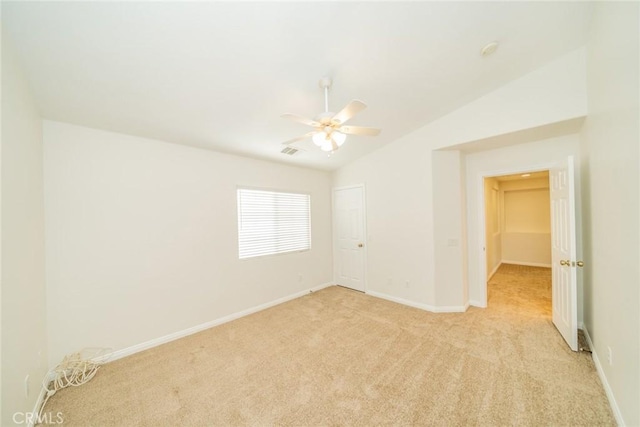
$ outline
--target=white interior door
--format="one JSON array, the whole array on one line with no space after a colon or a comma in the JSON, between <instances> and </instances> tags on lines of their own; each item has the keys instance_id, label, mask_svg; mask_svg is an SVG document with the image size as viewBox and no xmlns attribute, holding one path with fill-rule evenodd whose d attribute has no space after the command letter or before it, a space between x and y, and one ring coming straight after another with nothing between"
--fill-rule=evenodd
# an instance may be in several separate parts
<instances>
[{"instance_id":1,"label":"white interior door","mask_svg":"<svg viewBox=\"0 0 640 427\"><path fill-rule=\"evenodd\" d=\"M364 272L365 268L365 217L364 190L362 186L334 190L333 198L334 226L334 276L337 284L364 292L365 288Z\"/></svg>"},{"instance_id":2,"label":"white interior door","mask_svg":"<svg viewBox=\"0 0 640 427\"><path fill-rule=\"evenodd\" d=\"M572 350L577 351L578 347L577 338L577 285L576 262L575 202L574 183L574 170L573 157L569 157L566 163L550 170L551 223L552 227L552 316L554 324Z\"/></svg>"}]
</instances>

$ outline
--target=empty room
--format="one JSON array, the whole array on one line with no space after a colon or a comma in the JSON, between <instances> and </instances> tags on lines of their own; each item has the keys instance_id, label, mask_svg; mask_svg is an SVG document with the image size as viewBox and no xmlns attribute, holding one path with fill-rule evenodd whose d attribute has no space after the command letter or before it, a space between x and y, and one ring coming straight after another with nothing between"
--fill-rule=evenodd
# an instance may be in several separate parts
<instances>
[{"instance_id":1,"label":"empty room","mask_svg":"<svg viewBox=\"0 0 640 427\"><path fill-rule=\"evenodd\" d=\"M640 425L640 2L626 2L149 2L1 1L2 39L0 189L1 425L133 426L498 425Z\"/></svg>"}]
</instances>

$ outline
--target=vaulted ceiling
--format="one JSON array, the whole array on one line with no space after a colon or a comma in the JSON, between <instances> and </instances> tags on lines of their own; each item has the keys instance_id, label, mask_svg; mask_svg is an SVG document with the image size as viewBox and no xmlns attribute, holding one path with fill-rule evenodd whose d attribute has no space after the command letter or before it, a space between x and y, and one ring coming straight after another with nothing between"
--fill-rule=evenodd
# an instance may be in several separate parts
<instances>
[{"instance_id":1,"label":"vaulted ceiling","mask_svg":"<svg viewBox=\"0 0 640 427\"><path fill-rule=\"evenodd\" d=\"M584 44L593 7L585 2L393 2L2 2L2 27L18 54L44 118L187 145L327 170L335 169L390 142ZM313 118L324 109L323 95L317 83L325 75L334 79L329 98L331 111L337 111L355 97L369 106L348 124L383 128L379 137L350 136L343 147L329 158L308 140L296 144L305 150L290 156L281 153L281 142L308 132L306 126L280 118L281 113L292 113ZM491 40L500 42L494 55L481 57L480 49Z\"/></svg>"}]
</instances>

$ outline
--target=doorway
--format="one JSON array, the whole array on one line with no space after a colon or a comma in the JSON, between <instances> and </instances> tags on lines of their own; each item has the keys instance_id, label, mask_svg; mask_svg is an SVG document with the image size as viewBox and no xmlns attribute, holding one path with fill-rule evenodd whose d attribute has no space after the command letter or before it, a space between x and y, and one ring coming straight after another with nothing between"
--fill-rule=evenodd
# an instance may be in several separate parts
<instances>
[{"instance_id":1,"label":"doorway","mask_svg":"<svg viewBox=\"0 0 640 427\"><path fill-rule=\"evenodd\" d=\"M514 263L530 265L550 264L552 275L552 321L571 349L577 352L577 293L576 266L580 267L584 264L576 259L576 224L575 203L574 158L571 156L546 171L518 172L519 177L508 177L514 180L529 179L537 172L547 173L544 191L537 193L540 188L525 188L533 186L526 184L517 184L516 192L526 190L531 196L526 204L520 205L523 193L515 193L510 208L505 208L507 198L496 184L497 180L510 181L501 175L482 175L481 204L481 225L483 245L482 258L480 266L483 273L485 296L487 291L488 274L492 273L505 261L504 252L505 241L511 243L509 239L518 241L516 253L522 254L522 248L531 255L532 250L538 256L545 256L531 261L526 260ZM501 238L499 251L495 250L495 241L496 229L505 234ZM497 227L492 210L499 210ZM509 214L513 219L511 228L506 226ZM507 230L511 230L516 235L507 237ZM500 197L495 196L496 187L500 192ZM544 245L537 244L546 241Z\"/></svg>"},{"instance_id":2,"label":"doorway","mask_svg":"<svg viewBox=\"0 0 640 427\"><path fill-rule=\"evenodd\" d=\"M485 223L485 251L486 279L488 282L502 264L520 265L551 268L551 223L549 181L549 171L537 171L507 175L484 177Z\"/></svg>"},{"instance_id":3,"label":"doorway","mask_svg":"<svg viewBox=\"0 0 640 427\"><path fill-rule=\"evenodd\" d=\"M366 291L365 271L366 261L366 244L365 240L366 232L365 194L363 185L338 188L333 190L333 218L334 230L333 234L334 256L334 277L336 284L362 292Z\"/></svg>"},{"instance_id":4,"label":"doorway","mask_svg":"<svg viewBox=\"0 0 640 427\"><path fill-rule=\"evenodd\" d=\"M486 272L487 306L511 306L524 315L551 319L552 311L551 266L551 215L548 170L507 175L484 177L485 214Z\"/></svg>"}]
</instances>

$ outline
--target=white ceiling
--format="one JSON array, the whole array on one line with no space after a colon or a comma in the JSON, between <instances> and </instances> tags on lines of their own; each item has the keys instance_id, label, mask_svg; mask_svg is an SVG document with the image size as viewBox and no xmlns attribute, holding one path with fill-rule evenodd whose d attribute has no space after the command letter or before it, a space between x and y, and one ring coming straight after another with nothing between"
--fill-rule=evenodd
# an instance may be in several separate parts
<instances>
[{"instance_id":1,"label":"white ceiling","mask_svg":"<svg viewBox=\"0 0 640 427\"><path fill-rule=\"evenodd\" d=\"M15 46L43 117L112 131L327 170L335 169L400 137L585 43L592 7L586 2L137 2L2 2L2 27ZM348 124L383 128L380 137L349 137L345 145L329 158L307 141L298 145L309 150L292 156L281 154L282 142L307 132L306 126L280 118L285 111L313 118L325 108L317 80L326 75L335 80L330 95L330 110L337 111L353 98L362 100L370 106ZM480 57L480 48L494 39L500 42L497 52L487 58Z\"/></svg>"}]
</instances>

